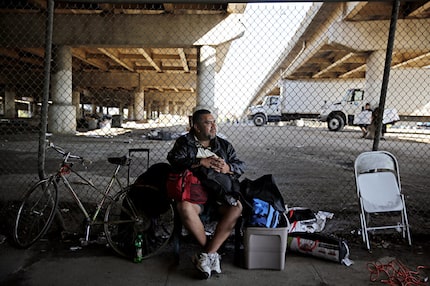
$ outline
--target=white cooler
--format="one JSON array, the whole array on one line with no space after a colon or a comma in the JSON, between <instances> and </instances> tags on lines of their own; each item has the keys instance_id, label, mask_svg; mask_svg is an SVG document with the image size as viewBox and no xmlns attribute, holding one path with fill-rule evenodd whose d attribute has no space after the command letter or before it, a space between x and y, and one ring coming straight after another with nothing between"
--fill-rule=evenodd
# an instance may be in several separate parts
<instances>
[{"instance_id":1,"label":"white cooler","mask_svg":"<svg viewBox=\"0 0 430 286\"><path fill-rule=\"evenodd\" d=\"M245 229L244 243L245 257L245 267L248 269L268 269L283 270L285 266L285 255L287 247L287 241L288 227L276 228L249 227Z\"/></svg>"}]
</instances>

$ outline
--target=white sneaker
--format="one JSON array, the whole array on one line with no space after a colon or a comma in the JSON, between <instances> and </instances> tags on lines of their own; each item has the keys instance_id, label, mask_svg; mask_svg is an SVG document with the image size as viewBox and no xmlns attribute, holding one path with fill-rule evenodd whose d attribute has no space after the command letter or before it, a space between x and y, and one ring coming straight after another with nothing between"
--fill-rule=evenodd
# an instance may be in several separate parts
<instances>
[{"instance_id":1,"label":"white sneaker","mask_svg":"<svg viewBox=\"0 0 430 286\"><path fill-rule=\"evenodd\" d=\"M213 271L220 275L221 271L222 273L220 265L221 256L217 253L216 252L214 253L209 253L208 256L210 261L210 265L211 271Z\"/></svg>"},{"instance_id":2,"label":"white sneaker","mask_svg":"<svg viewBox=\"0 0 430 286\"><path fill-rule=\"evenodd\" d=\"M208 255L207 253L199 253L201 254L196 254L192 257L192 261L196 268L196 269L200 271L202 275L202 278L206 279L210 278L211 272L211 260Z\"/></svg>"}]
</instances>

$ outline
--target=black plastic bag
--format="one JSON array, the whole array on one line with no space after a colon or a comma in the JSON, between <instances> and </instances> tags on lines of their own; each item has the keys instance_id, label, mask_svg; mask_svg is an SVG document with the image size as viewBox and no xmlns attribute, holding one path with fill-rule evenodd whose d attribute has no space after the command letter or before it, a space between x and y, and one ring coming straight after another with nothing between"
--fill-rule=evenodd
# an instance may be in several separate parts
<instances>
[{"instance_id":1,"label":"black plastic bag","mask_svg":"<svg viewBox=\"0 0 430 286\"><path fill-rule=\"evenodd\" d=\"M240 197L241 193L240 188L240 184L235 175L229 174L220 173L208 168L200 167L201 168L194 169L193 172L197 176L208 193L209 197L216 201L225 202L231 205L235 205Z\"/></svg>"},{"instance_id":2,"label":"black plastic bag","mask_svg":"<svg viewBox=\"0 0 430 286\"><path fill-rule=\"evenodd\" d=\"M245 178L240 184L240 190L244 199L245 199L248 206L251 206L253 198L257 198L267 202L273 206L277 211L282 212L286 212L284 200L277 186L272 174L267 174L253 181L247 178Z\"/></svg>"},{"instance_id":3,"label":"black plastic bag","mask_svg":"<svg viewBox=\"0 0 430 286\"><path fill-rule=\"evenodd\" d=\"M148 170L137 178L133 185L130 186L130 190L128 194L137 209L142 211L149 216L156 216L162 214L169 208L170 200L168 199L167 192L166 183L168 175L171 169L170 165L166 163L157 163L148 168Z\"/></svg>"}]
</instances>

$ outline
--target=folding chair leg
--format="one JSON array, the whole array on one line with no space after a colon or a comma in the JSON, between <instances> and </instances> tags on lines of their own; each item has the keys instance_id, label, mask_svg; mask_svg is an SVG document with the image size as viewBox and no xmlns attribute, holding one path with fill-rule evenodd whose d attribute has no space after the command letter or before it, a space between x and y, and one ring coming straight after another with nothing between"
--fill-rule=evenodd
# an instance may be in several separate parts
<instances>
[{"instance_id":1,"label":"folding chair leg","mask_svg":"<svg viewBox=\"0 0 430 286\"><path fill-rule=\"evenodd\" d=\"M404 229L406 230L408 242L409 246L413 245L412 244L409 225L407 214L406 212L406 208L403 209L404 223Z\"/></svg>"},{"instance_id":2,"label":"folding chair leg","mask_svg":"<svg viewBox=\"0 0 430 286\"><path fill-rule=\"evenodd\" d=\"M362 212L360 215L361 222L362 228L362 233L363 241L366 245L367 248L370 252L370 245L368 233L367 222L366 218L366 214Z\"/></svg>"},{"instance_id":3,"label":"folding chair leg","mask_svg":"<svg viewBox=\"0 0 430 286\"><path fill-rule=\"evenodd\" d=\"M368 233L367 228L365 233L366 235L366 246L369 251L370 251L370 245Z\"/></svg>"},{"instance_id":4,"label":"folding chair leg","mask_svg":"<svg viewBox=\"0 0 430 286\"><path fill-rule=\"evenodd\" d=\"M365 233L366 229L364 219L361 215L360 217L361 223L361 230L362 240L364 244L366 241Z\"/></svg>"},{"instance_id":5,"label":"folding chair leg","mask_svg":"<svg viewBox=\"0 0 430 286\"><path fill-rule=\"evenodd\" d=\"M404 224L407 234L408 242L411 247L412 244L410 232L409 223L406 209L406 205L405 200L403 194L402 197L402 201L403 205L402 216L404 219Z\"/></svg>"}]
</instances>

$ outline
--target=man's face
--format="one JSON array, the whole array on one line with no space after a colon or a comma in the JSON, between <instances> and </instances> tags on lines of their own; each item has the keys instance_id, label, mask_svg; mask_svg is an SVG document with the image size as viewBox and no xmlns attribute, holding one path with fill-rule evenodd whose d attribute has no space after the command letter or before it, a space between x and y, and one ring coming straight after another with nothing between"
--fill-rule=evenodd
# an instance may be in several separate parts
<instances>
[{"instance_id":1,"label":"man's face","mask_svg":"<svg viewBox=\"0 0 430 286\"><path fill-rule=\"evenodd\" d=\"M195 123L194 128L195 128L198 139L207 140L209 140L215 138L216 134L216 123L214 118L212 114L204 114L200 116L200 120L199 121Z\"/></svg>"}]
</instances>

